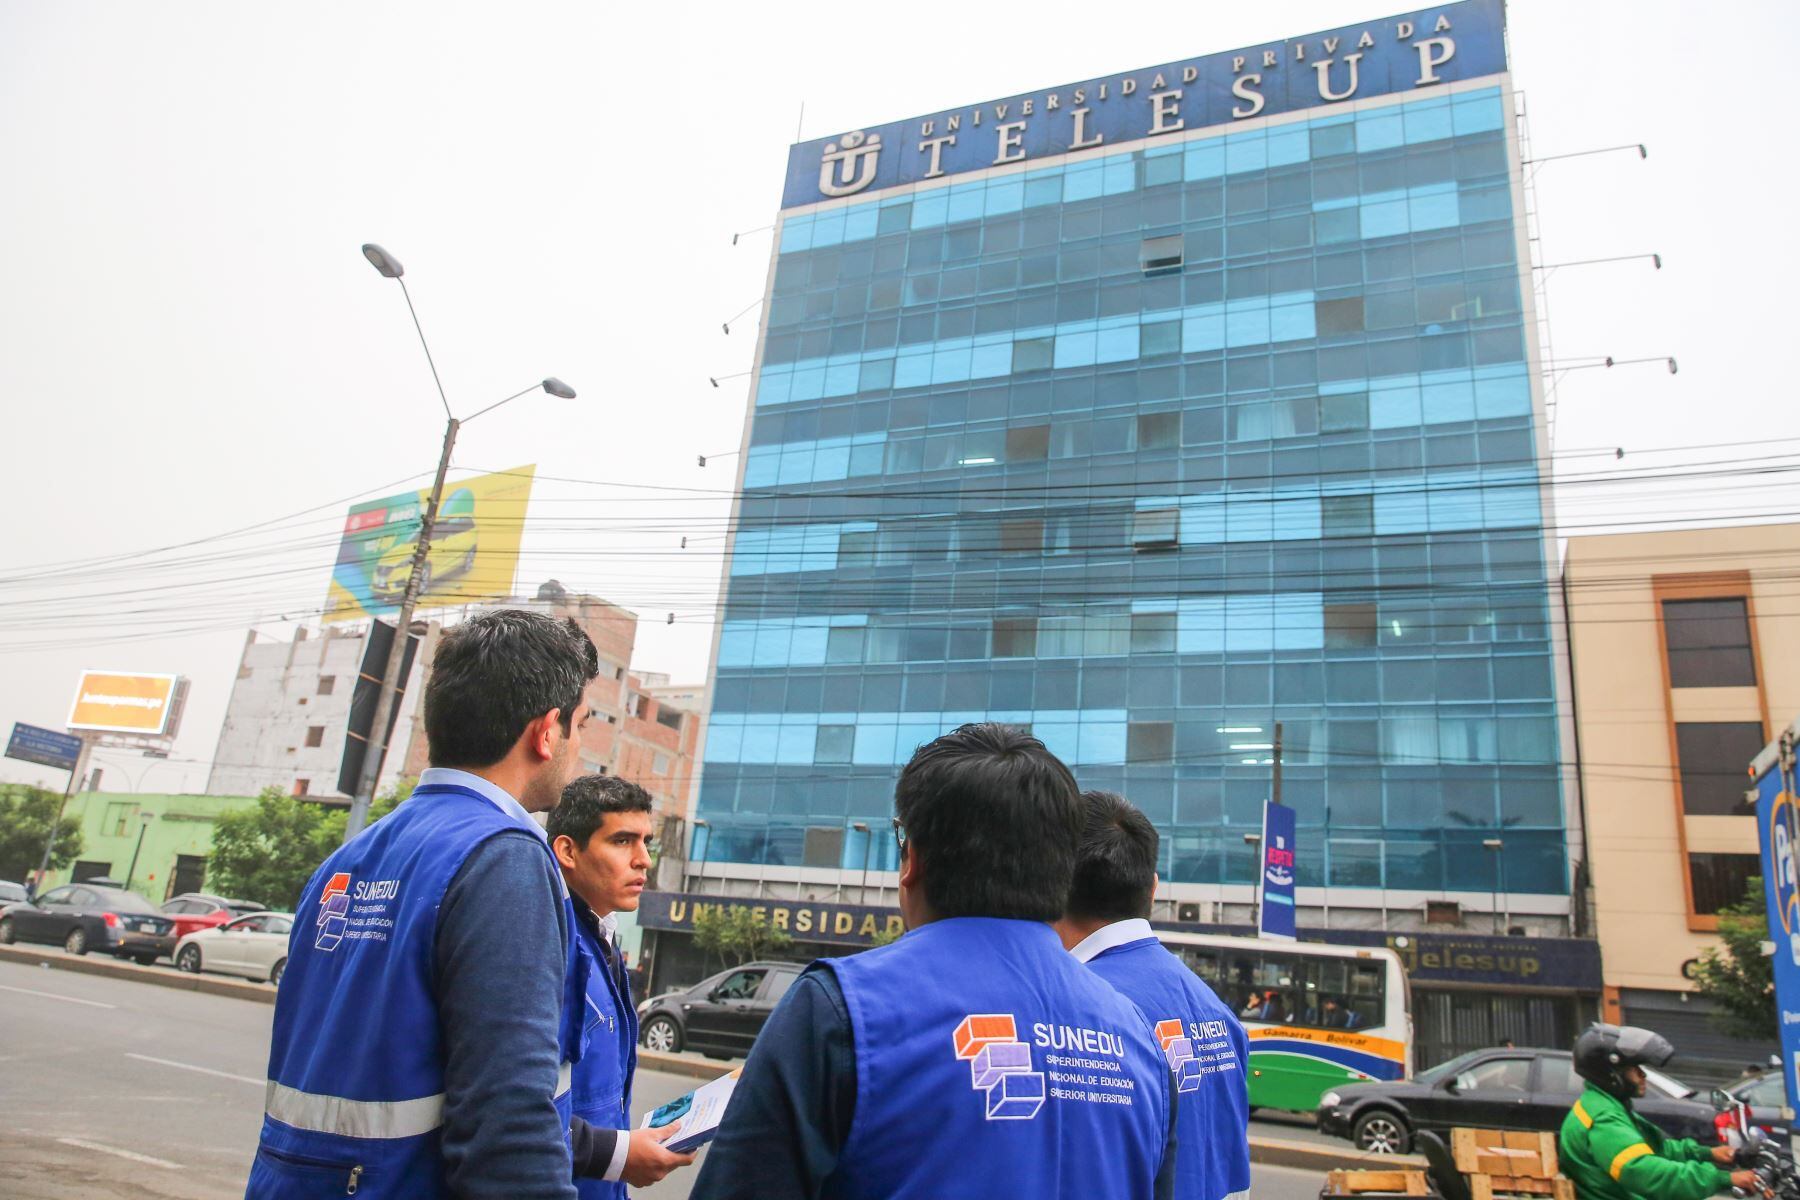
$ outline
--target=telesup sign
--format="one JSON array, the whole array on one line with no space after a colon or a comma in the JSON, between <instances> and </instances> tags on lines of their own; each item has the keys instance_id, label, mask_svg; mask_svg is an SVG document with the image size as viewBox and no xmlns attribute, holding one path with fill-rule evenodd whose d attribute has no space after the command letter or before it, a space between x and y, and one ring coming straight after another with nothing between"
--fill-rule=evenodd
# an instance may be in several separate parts
<instances>
[{"instance_id":1,"label":"telesup sign","mask_svg":"<svg viewBox=\"0 0 1800 1200\"><path fill-rule=\"evenodd\" d=\"M83 672L67 723L69 729L160 737L169 731L179 677L171 674L150 674L89 670Z\"/></svg>"},{"instance_id":2,"label":"telesup sign","mask_svg":"<svg viewBox=\"0 0 1800 1200\"><path fill-rule=\"evenodd\" d=\"M1211 127L1490 76L1506 70L1502 0L1463 0L1372 22L1056 87L801 143L790 154L782 206L788 208L976 171L1187 133Z\"/></svg>"}]
</instances>

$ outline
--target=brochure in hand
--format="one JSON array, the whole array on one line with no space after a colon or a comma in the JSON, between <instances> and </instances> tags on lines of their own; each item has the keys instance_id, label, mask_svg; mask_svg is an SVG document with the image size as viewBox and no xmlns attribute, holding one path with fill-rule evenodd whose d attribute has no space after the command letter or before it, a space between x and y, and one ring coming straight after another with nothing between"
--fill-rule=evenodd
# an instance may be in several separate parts
<instances>
[{"instance_id":1,"label":"brochure in hand","mask_svg":"<svg viewBox=\"0 0 1800 1200\"><path fill-rule=\"evenodd\" d=\"M679 1121L679 1128L662 1143L670 1150L683 1153L698 1149L712 1139L724 1114L740 1073L741 1067L647 1113L643 1121L643 1127L659 1128Z\"/></svg>"}]
</instances>

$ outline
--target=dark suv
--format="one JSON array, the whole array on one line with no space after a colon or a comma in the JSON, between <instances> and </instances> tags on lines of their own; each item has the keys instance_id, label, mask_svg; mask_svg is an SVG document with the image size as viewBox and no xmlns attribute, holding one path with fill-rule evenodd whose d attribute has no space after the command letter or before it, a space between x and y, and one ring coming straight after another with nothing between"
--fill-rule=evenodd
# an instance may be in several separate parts
<instances>
[{"instance_id":1,"label":"dark suv","mask_svg":"<svg viewBox=\"0 0 1800 1200\"><path fill-rule=\"evenodd\" d=\"M174 951L173 922L135 892L90 882L54 888L35 899L9 904L0 915L0 943L27 942L61 944L68 953L81 955L97 949L147 965Z\"/></svg>"},{"instance_id":2,"label":"dark suv","mask_svg":"<svg viewBox=\"0 0 1800 1200\"><path fill-rule=\"evenodd\" d=\"M669 991L638 1004L641 1046L654 1052L698 1051L712 1057L744 1057L777 1003L803 969L803 964L784 962L754 962L723 971L683 990Z\"/></svg>"},{"instance_id":3,"label":"dark suv","mask_svg":"<svg viewBox=\"0 0 1800 1200\"><path fill-rule=\"evenodd\" d=\"M1575 1074L1569 1051L1494 1048L1470 1052L1404 1080L1340 1085L1322 1095L1318 1111L1319 1131L1354 1141L1361 1150L1377 1153L1405 1153L1417 1130L1428 1129L1443 1133L1456 1126L1556 1132L1586 1083ZM1719 1141L1713 1107L1693 1089L1658 1071L1646 1070L1650 1085L1648 1095L1633 1102L1635 1109L1669 1135L1713 1144ZM1786 1125L1775 1111L1753 1107L1752 1118L1759 1126Z\"/></svg>"}]
</instances>

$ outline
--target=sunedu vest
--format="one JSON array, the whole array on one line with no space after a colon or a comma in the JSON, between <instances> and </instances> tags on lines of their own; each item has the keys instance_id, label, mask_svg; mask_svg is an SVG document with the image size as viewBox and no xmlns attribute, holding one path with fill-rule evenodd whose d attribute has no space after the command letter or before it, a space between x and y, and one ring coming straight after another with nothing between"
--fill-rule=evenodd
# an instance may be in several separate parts
<instances>
[{"instance_id":1,"label":"sunedu vest","mask_svg":"<svg viewBox=\"0 0 1800 1200\"><path fill-rule=\"evenodd\" d=\"M399 807L332 855L309 882L300 901L274 1017L265 1117L246 1196L258 1200L352 1195L420 1200L448 1197L438 1137L445 1091L442 1033L433 996L433 957L437 912L449 884L473 849L495 835L520 828L515 819L472 790L450 785L420 787ZM581 1055L579 1008L571 1008L566 993L559 1043L564 1064L554 1101L566 1136L570 1114L569 1065Z\"/></svg>"},{"instance_id":2,"label":"sunedu vest","mask_svg":"<svg viewBox=\"0 0 1800 1200\"><path fill-rule=\"evenodd\" d=\"M630 1129L630 1085L635 1071L638 1024L626 978L615 968L610 969L599 940L600 934L592 915L577 902L568 976L572 987L580 988L584 1049L573 1069L571 1095L573 1115L598 1128ZM582 1200L627 1200L625 1183L584 1177L575 1182Z\"/></svg>"},{"instance_id":3,"label":"sunedu vest","mask_svg":"<svg viewBox=\"0 0 1800 1200\"><path fill-rule=\"evenodd\" d=\"M1175 1076L1177 1089L1177 1197L1181 1200L1217 1200L1249 1189L1247 1065L1247 1038L1237 1018L1190 969L1152 937L1108 948L1086 965L1144 1012Z\"/></svg>"},{"instance_id":4,"label":"sunedu vest","mask_svg":"<svg viewBox=\"0 0 1800 1200\"><path fill-rule=\"evenodd\" d=\"M826 1194L858 1200L948 1200L956 1198L1030 1197L1034 1200L1143 1200L1151 1196L1164 1150L1172 1101L1167 1063L1139 1010L1066 952L1052 928L1034 921L958 917L927 924L887 947L821 963L836 974L852 1023L857 1072L854 1120Z\"/></svg>"}]
</instances>

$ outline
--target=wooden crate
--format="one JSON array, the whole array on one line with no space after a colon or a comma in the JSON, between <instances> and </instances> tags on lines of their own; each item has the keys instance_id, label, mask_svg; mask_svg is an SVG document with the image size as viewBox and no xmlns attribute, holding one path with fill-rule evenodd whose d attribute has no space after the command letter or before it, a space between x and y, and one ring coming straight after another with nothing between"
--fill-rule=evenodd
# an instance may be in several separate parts
<instances>
[{"instance_id":1,"label":"wooden crate","mask_svg":"<svg viewBox=\"0 0 1800 1200\"><path fill-rule=\"evenodd\" d=\"M1560 1175L1547 1179L1517 1176L1494 1176L1478 1173L1467 1176L1471 1200L1494 1200L1498 1196L1544 1196L1554 1200L1576 1200L1572 1181Z\"/></svg>"},{"instance_id":2,"label":"wooden crate","mask_svg":"<svg viewBox=\"0 0 1800 1200\"><path fill-rule=\"evenodd\" d=\"M1512 1179L1548 1181L1558 1176L1558 1164L1555 1135L1548 1132L1509 1131L1460 1127L1451 1130L1451 1150L1457 1171L1469 1176L1482 1175ZM1513 1188L1535 1194L1537 1189Z\"/></svg>"},{"instance_id":3,"label":"wooden crate","mask_svg":"<svg viewBox=\"0 0 1800 1200\"><path fill-rule=\"evenodd\" d=\"M1417 1169L1398 1169L1364 1170L1336 1169L1328 1172L1326 1186L1320 1193L1320 1197L1359 1196L1407 1196L1428 1197L1436 1194L1428 1185L1425 1172Z\"/></svg>"}]
</instances>

